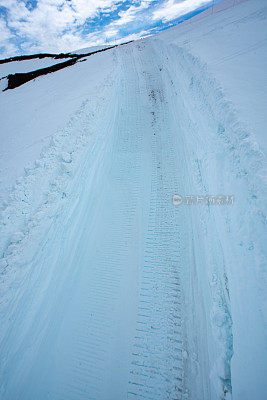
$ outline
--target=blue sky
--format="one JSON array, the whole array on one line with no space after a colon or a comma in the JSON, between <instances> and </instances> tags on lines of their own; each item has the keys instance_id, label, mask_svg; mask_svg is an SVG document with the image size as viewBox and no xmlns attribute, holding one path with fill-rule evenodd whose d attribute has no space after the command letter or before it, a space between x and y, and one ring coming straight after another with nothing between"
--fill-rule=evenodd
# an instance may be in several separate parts
<instances>
[{"instance_id":1,"label":"blue sky","mask_svg":"<svg viewBox=\"0 0 267 400\"><path fill-rule=\"evenodd\" d=\"M0 58L21 54L33 54L39 52L65 52L106 43L117 43L140 38L177 24L180 20L193 14L200 8L205 8L211 4L212 0L113 0L0 0Z\"/></svg>"}]
</instances>

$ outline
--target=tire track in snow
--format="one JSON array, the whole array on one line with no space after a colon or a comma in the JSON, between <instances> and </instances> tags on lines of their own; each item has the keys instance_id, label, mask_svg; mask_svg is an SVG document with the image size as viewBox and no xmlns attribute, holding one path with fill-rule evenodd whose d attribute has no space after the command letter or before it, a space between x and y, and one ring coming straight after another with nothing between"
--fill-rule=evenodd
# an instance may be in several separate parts
<instances>
[{"instance_id":1,"label":"tire track in snow","mask_svg":"<svg viewBox=\"0 0 267 400\"><path fill-rule=\"evenodd\" d=\"M150 201L147 232L146 232L143 261L140 272L139 301L137 319L137 325L133 347L128 396L129 399L181 399L184 392L183 371L183 338L182 315L183 301L180 280L180 268L181 264L179 226L171 200L178 184L177 179L176 158L174 153L173 132L168 125L168 106L165 96L164 87L158 65L151 65L150 59L157 59L153 49L141 44L139 48L139 55L134 54L134 58L140 60L143 82L146 89L145 98L149 99L150 129L146 134L150 136L150 141L152 160L152 167Z\"/></svg>"},{"instance_id":2,"label":"tire track in snow","mask_svg":"<svg viewBox=\"0 0 267 400\"><path fill-rule=\"evenodd\" d=\"M128 111L135 102L131 95L132 90L139 83L134 80L129 79L127 83L123 80L120 87L122 99L118 106L117 115L114 125L108 133L113 135L109 152L105 155L108 159L106 166L107 180L103 183L107 185L104 194L105 201L98 220L101 225L99 232L95 232L94 242L97 246L90 258L95 260L94 273L88 271L88 277L85 281L92 279L90 301L84 308L84 321L88 326L87 330L80 329L85 336L84 343L79 339L79 335L75 335L78 339L78 347L85 347L84 361L92 360L92 352L102 356L101 360L94 359L91 368L94 373L87 376L88 381L81 379L83 372L81 368L77 368L75 383L80 382L75 392L75 387L71 388L70 399L82 398L81 389L87 387L83 398L114 399L125 398L129 357L129 346L131 342L132 331L131 326L135 317L134 309L136 296L135 289L137 282L138 250L141 238L139 231L140 218L137 206L140 190L139 186L141 143L141 135L138 109L134 114ZM93 321L88 320L88 307L98 319L97 324ZM74 358L77 359L78 352L74 351ZM72 365L69 371L71 378L73 369ZM94 366L98 366L97 372ZM64 387L62 393L66 393Z\"/></svg>"},{"instance_id":3,"label":"tire track in snow","mask_svg":"<svg viewBox=\"0 0 267 400\"><path fill-rule=\"evenodd\" d=\"M143 399L181 399L184 392L183 365L183 335L182 312L183 305L180 278L181 256L179 251L181 244L179 232L181 227L171 199L177 188L177 161L165 90L158 66L151 63L151 57L156 57L152 47L144 48L132 45L116 51L119 63L119 78L114 85L114 92L99 124L99 137L95 138L94 148L76 174L72 190L75 194L66 205L64 213L50 230L49 236L34 260L32 270L36 270L28 285L28 294L22 295L20 306L23 310L23 320L28 322L17 343L13 336L8 342L10 349L15 342L15 352L6 364L9 377L4 391L5 398L34 400L38 398L58 400L95 400Z\"/></svg>"}]
</instances>

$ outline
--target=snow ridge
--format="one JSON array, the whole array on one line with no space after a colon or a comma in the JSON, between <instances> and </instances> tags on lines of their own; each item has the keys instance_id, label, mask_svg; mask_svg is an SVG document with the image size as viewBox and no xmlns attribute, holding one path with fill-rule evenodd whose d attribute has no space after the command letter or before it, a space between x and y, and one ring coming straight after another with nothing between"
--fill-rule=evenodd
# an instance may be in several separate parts
<instances>
[{"instance_id":1,"label":"snow ridge","mask_svg":"<svg viewBox=\"0 0 267 400\"><path fill-rule=\"evenodd\" d=\"M229 208L217 207L199 211L194 215L194 219L198 218L202 222L196 231L205 233L206 259L212 298L211 305L211 317L213 332L221 350L214 362L212 376L219 376L226 399L231 391L231 360L233 355L235 339L232 333L232 323L231 298L234 299L236 289L233 282L238 282L243 273L243 269L250 269L251 258L261 261L259 271L249 272L248 282L255 272L259 283L263 277L261 268L264 264L265 254L264 243L258 238L263 238L264 226L266 222L266 214L264 208L264 197L262 193L267 191L263 178L266 163L263 155L256 142L239 120L232 104L226 100L223 91L202 62L184 49L173 46L172 51L172 57L178 57L180 66L179 72L183 78L179 81L189 93L190 100L186 104L191 114L195 111L199 118L191 118L190 124L194 119L201 130L191 137L186 138L190 156L188 158L196 162L189 167L194 178L191 190L195 186L196 193L207 195L224 193L231 195L238 193L233 210L238 216L237 221ZM260 290L261 302L266 303L264 292ZM248 234L250 225L256 228ZM233 268L233 259L236 259L236 269ZM228 242L224 240L227 236L232 239ZM213 165L213 170L209 170L209 165ZM186 99L185 91L182 96ZM219 388L216 395L220 395Z\"/></svg>"},{"instance_id":2,"label":"snow ridge","mask_svg":"<svg viewBox=\"0 0 267 400\"><path fill-rule=\"evenodd\" d=\"M7 305L12 297L12 291L25 275L25 268L29 266L39 247L56 219L62 212L70 196L75 175L83 164L88 151L94 144L94 136L98 132L96 124L105 106L106 99L109 95L112 85L112 77L105 87L101 86L101 95L96 99L85 99L78 110L73 115L65 128L52 135L48 146L43 148L40 159L36 160L33 165L26 166L24 176L18 179L11 192L7 201L1 204L1 225L2 233L0 241L1 255L0 263L1 271L1 291L2 295L1 312L4 316L3 306Z\"/></svg>"}]
</instances>

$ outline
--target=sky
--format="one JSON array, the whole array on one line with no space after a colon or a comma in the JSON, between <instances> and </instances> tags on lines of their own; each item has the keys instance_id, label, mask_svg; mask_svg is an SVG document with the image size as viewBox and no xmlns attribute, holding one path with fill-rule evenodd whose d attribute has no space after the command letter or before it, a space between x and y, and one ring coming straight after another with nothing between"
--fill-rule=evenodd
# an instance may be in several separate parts
<instances>
[{"instance_id":1,"label":"sky","mask_svg":"<svg viewBox=\"0 0 267 400\"><path fill-rule=\"evenodd\" d=\"M0 58L10 57L16 55L46 52L55 53L72 51L93 46L125 42L147 36L174 25L191 15L195 14L198 10L211 6L212 0L84 0L0 0Z\"/></svg>"}]
</instances>

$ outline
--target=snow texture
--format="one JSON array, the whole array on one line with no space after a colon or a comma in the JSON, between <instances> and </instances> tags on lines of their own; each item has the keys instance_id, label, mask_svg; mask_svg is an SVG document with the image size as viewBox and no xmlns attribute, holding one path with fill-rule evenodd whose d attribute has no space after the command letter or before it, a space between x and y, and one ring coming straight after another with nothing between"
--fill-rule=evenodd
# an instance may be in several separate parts
<instances>
[{"instance_id":1,"label":"snow texture","mask_svg":"<svg viewBox=\"0 0 267 400\"><path fill-rule=\"evenodd\" d=\"M157 35L97 54L71 67L37 79L15 89L1 93L1 161L0 316L0 398L4 400L68 399L113 400L136 399L165 400L206 400L211 399L264 400L266 391L265 375L267 360L266 338L265 251L264 235L266 224L264 197L265 193L264 129L266 118L262 113L264 72L266 57L266 6L263 0L251 0L188 25L176 27ZM226 205L212 204L172 205L173 194L204 197L222 195L234 196L234 203ZM40 60L30 60L26 64L39 67Z\"/></svg>"}]
</instances>

